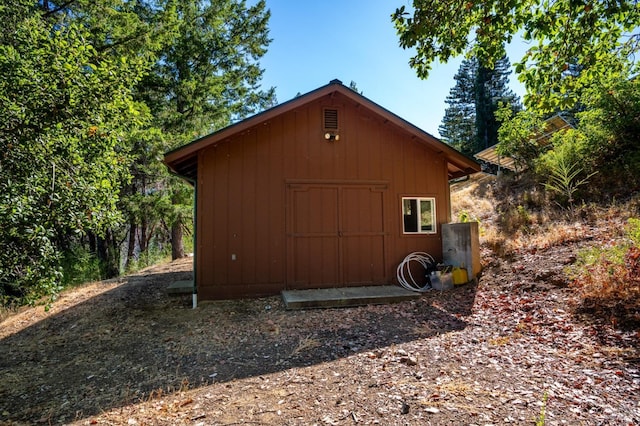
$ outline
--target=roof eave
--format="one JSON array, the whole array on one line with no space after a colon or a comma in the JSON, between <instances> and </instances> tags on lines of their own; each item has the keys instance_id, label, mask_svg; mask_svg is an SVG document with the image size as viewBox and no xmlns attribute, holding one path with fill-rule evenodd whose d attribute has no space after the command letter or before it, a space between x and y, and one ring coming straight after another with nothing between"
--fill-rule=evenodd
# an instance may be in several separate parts
<instances>
[{"instance_id":1,"label":"roof eave","mask_svg":"<svg viewBox=\"0 0 640 426\"><path fill-rule=\"evenodd\" d=\"M193 157L197 156L197 152L254 126L332 93L338 92L355 102L375 112L398 127L413 135L439 154L444 154L448 163L454 167L456 175L464 176L480 171L480 165L430 134L405 120L392 112L336 81L332 81L328 84L301 96L295 98L239 122L197 139L190 143L165 153L164 162L168 167L179 175L183 174L177 164L193 162ZM449 177L453 173L449 171Z\"/></svg>"}]
</instances>

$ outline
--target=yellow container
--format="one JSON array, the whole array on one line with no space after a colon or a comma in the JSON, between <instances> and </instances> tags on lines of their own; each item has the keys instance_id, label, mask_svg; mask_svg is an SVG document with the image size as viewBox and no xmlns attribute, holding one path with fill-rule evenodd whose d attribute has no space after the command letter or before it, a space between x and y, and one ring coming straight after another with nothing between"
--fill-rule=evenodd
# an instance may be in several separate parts
<instances>
[{"instance_id":1,"label":"yellow container","mask_svg":"<svg viewBox=\"0 0 640 426\"><path fill-rule=\"evenodd\" d=\"M468 282L468 276L466 268L464 268L454 267L452 271L453 283L455 285L459 285L464 284Z\"/></svg>"}]
</instances>

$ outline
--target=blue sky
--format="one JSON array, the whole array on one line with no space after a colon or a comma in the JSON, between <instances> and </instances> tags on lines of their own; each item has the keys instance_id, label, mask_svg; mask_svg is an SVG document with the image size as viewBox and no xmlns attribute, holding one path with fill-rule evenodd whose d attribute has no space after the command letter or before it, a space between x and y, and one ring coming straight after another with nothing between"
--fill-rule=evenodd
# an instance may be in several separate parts
<instances>
[{"instance_id":1,"label":"blue sky","mask_svg":"<svg viewBox=\"0 0 640 426\"><path fill-rule=\"evenodd\" d=\"M340 79L346 85L355 80L359 90L368 98L431 134L438 136L438 129L446 108L445 99L454 83L453 77L463 58L459 58L446 64L435 64L428 80L420 80L408 64L411 53L399 47L398 39L390 17L397 7L410 4L409 0L267 0L267 7L271 10L270 33L271 42L267 54L259 61L264 70L263 87L276 87L277 100L281 103L295 97L297 93L305 93L324 85L334 78ZM520 97L525 93L523 88L513 73L510 79L512 88ZM511 63L519 60L523 53L521 49L510 49L509 56Z\"/></svg>"}]
</instances>

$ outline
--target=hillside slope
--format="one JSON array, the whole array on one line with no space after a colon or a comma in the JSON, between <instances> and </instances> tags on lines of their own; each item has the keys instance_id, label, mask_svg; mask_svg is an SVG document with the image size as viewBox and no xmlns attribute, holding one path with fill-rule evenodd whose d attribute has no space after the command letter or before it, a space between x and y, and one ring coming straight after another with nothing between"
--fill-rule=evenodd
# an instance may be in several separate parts
<instances>
[{"instance_id":1,"label":"hillside slope","mask_svg":"<svg viewBox=\"0 0 640 426\"><path fill-rule=\"evenodd\" d=\"M481 218L484 271L478 281L443 292L428 292L418 300L396 304L325 310L286 311L279 297L202 304L197 310L190 309L190 298L170 297L165 292L170 281L189 278L191 264L183 261L154 267L118 281L96 283L66 292L48 313L39 308L26 308L0 323L0 424L92 424L229 425L235 424L326 425L372 424L413 425L508 424L640 425L640 344L637 330L620 330L609 320L575 312L579 299L562 270L574 262L580 247L614 241L620 236L625 211L571 221L546 221L544 210L535 211L532 204L518 203L492 178L453 189L459 212ZM525 226L512 230L513 239L504 232L517 224L505 220L511 202ZM552 230L552 234L537 233L533 230Z\"/></svg>"},{"instance_id":2,"label":"hillside slope","mask_svg":"<svg viewBox=\"0 0 640 426\"><path fill-rule=\"evenodd\" d=\"M571 210L560 208L549 201L543 192L527 180L517 181L512 178L498 178L492 175L478 174L466 181L452 186L453 220L478 220L480 224L485 274L498 273L505 263L510 265L507 273L516 273L530 287L566 286L570 284L580 296L575 308L585 313L591 311L597 320L607 320L618 326L638 330L640 325L640 269L633 271L616 270L619 276L597 277L600 281L579 279L579 269L571 267L586 256L601 255L600 264L590 269L592 274L612 269L616 265L606 265L609 261L605 253L618 250L622 257L629 243L628 233L630 220L640 217L640 196L631 197L627 200L609 205L585 204ZM640 235L637 225L633 232Z\"/></svg>"}]
</instances>

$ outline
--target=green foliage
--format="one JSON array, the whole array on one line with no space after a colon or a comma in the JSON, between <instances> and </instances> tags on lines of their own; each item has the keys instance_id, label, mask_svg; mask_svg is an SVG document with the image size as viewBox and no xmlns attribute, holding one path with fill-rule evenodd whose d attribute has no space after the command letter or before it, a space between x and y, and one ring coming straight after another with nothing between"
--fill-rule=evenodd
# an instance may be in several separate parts
<instances>
[{"instance_id":1,"label":"green foliage","mask_svg":"<svg viewBox=\"0 0 640 426\"><path fill-rule=\"evenodd\" d=\"M617 192L630 192L640 189L640 119L640 81L631 75L632 69L629 73L607 81L603 81L586 91L583 101L587 109L578 115L580 122L579 130L583 133L586 140L584 151L584 160L591 170L601 170L596 182L601 186L606 187L613 195Z\"/></svg>"},{"instance_id":2,"label":"green foliage","mask_svg":"<svg viewBox=\"0 0 640 426\"><path fill-rule=\"evenodd\" d=\"M510 63L506 56L496 61L493 65L489 66L480 62L476 72L475 87L476 131L476 153L498 143L498 132L500 125L496 114L499 108L510 108L514 113L520 110L521 106L518 97L508 88L509 76L511 72Z\"/></svg>"},{"instance_id":3,"label":"green foliage","mask_svg":"<svg viewBox=\"0 0 640 426\"><path fill-rule=\"evenodd\" d=\"M625 228L625 235L626 241L622 241L617 244L603 247L590 247L580 250L577 254L575 263L568 268L566 272L571 279L577 279L582 275L589 274L590 269L597 265L623 266L626 253L633 247L640 247L640 220L635 218L630 218Z\"/></svg>"},{"instance_id":4,"label":"green foliage","mask_svg":"<svg viewBox=\"0 0 640 426\"><path fill-rule=\"evenodd\" d=\"M626 235L630 240L632 245L637 246L635 247L640 247L640 219L635 218L628 219L628 224L626 228Z\"/></svg>"},{"instance_id":5,"label":"green foliage","mask_svg":"<svg viewBox=\"0 0 640 426\"><path fill-rule=\"evenodd\" d=\"M96 255L88 250L81 244L75 244L62 254L61 266L63 272L61 282L62 287L81 284L93 281L98 281L102 279L101 268L100 262Z\"/></svg>"},{"instance_id":6,"label":"green foliage","mask_svg":"<svg viewBox=\"0 0 640 426\"><path fill-rule=\"evenodd\" d=\"M464 210L461 210L458 216L458 222L463 223L471 222L473 221L477 221L468 211Z\"/></svg>"},{"instance_id":7,"label":"green foliage","mask_svg":"<svg viewBox=\"0 0 640 426\"><path fill-rule=\"evenodd\" d=\"M624 256L629 247L625 245L617 245L609 247L591 247L581 250L577 255L575 264L566 271L571 278L576 278L579 274L587 272L590 267L601 264L603 265L608 264L621 265L623 262Z\"/></svg>"},{"instance_id":8,"label":"green foliage","mask_svg":"<svg viewBox=\"0 0 640 426\"><path fill-rule=\"evenodd\" d=\"M497 112L502 124L499 133L498 153L514 158L520 170L527 169L535 170L540 181L554 194L561 205L572 205L575 201L588 199L601 200L630 194L640 189L640 95L640 81L633 77L631 67L623 74L608 80L602 80L583 92L580 99L581 111L575 114L577 128L555 132L548 142L539 136L549 132L536 109L529 109L514 115L508 107ZM587 191L591 187L606 188L606 191Z\"/></svg>"},{"instance_id":9,"label":"green foliage","mask_svg":"<svg viewBox=\"0 0 640 426\"><path fill-rule=\"evenodd\" d=\"M34 303L43 295L49 295L49 302L53 301L56 293L61 289L60 282L62 272L59 262L60 255L53 243L51 231L42 226L35 223L41 216L34 206L22 204L20 199L16 198L12 199L3 194L0 198L0 217L2 217L2 238L1 243L3 248L0 252L0 302L3 306L27 303ZM13 204L13 212L7 212L7 207Z\"/></svg>"},{"instance_id":10,"label":"green foliage","mask_svg":"<svg viewBox=\"0 0 640 426\"><path fill-rule=\"evenodd\" d=\"M485 230L480 219L477 216L473 215L467 211L463 210L459 212L458 217L458 223L476 222L478 223L479 233L482 237L485 233Z\"/></svg>"},{"instance_id":11,"label":"green foliage","mask_svg":"<svg viewBox=\"0 0 640 426\"><path fill-rule=\"evenodd\" d=\"M572 209L575 199L575 194L581 187L587 185L590 179L596 172L586 173L583 164L583 146L585 142L583 133L573 130L568 130L554 134L552 141L554 147L539 158L538 165L538 173L543 176L545 188L551 191L557 195L559 204L564 206L569 205Z\"/></svg>"},{"instance_id":12,"label":"green foliage","mask_svg":"<svg viewBox=\"0 0 640 426\"><path fill-rule=\"evenodd\" d=\"M498 136L499 144L496 151L501 155L513 158L517 166L520 170L533 167L537 159L544 148L538 142L539 135L544 132L545 125L539 114L532 110L528 110L520 111L514 114L513 109L507 106L503 106L496 112L496 116L501 125L498 131Z\"/></svg>"},{"instance_id":13,"label":"green foliage","mask_svg":"<svg viewBox=\"0 0 640 426\"><path fill-rule=\"evenodd\" d=\"M126 245L127 268L148 263L167 254L171 244L192 233L192 187L169 175L161 160L163 152L274 104L273 89L264 92L258 87L263 72L257 63L269 43L267 22L270 16L264 1L251 2L228 0L212 2L165 0L79 0L60 3L17 0L0 7L0 74L0 209L0 304L34 302L45 295L52 300L61 287L81 280L110 277L119 273L122 247Z\"/></svg>"},{"instance_id":14,"label":"green foliage","mask_svg":"<svg viewBox=\"0 0 640 426\"><path fill-rule=\"evenodd\" d=\"M170 259L171 253L171 248L167 245L162 246L160 245L150 245L147 249L136 257L132 257L128 263L125 271L128 273L132 273L162 261L166 261Z\"/></svg>"},{"instance_id":15,"label":"green foliage","mask_svg":"<svg viewBox=\"0 0 640 426\"><path fill-rule=\"evenodd\" d=\"M461 152L468 155L478 152L475 148L477 135L476 124L475 92L474 88L475 82L474 76L477 69L477 61L472 59L463 61L454 77L455 85L450 91L445 101L447 105L443 119L439 129L440 136L444 142L452 146Z\"/></svg>"},{"instance_id":16,"label":"green foliage","mask_svg":"<svg viewBox=\"0 0 640 426\"><path fill-rule=\"evenodd\" d=\"M411 11L404 6L398 8L392 16L402 47L416 49L409 65L415 68L419 77L426 78L435 59L445 63L451 58L464 54L476 57L489 66L505 55L504 46L516 36L521 36L531 46L516 67L519 78L527 87L526 105L542 111L565 110L574 105L584 90L600 80L620 73L626 61L638 50L636 31L640 24L640 8L635 1L605 2L576 2L572 0L544 1L537 0L509 1L498 0L461 2L456 0L415 0Z\"/></svg>"},{"instance_id":17,"label":"green foliage","mask_svg":"<svg viewBox=\"0 0 640 426\"><path fill-rule=\"evenodd\" d=\"M571 204L578 194L580 199L587 197L594 199L630 194L640 189L640 125L638 119L640 115L640 83L634 78L616 78L610 81L603 81L586 91L581 100L585 110L576 114L578 128L554 134L551 140L551 150L540 157L538 164L538 173L554 192L562 195L563 201ZM605 191L586 191L591 186L608 189ZM586 190L579 191L580 185ZM548 175L552 180L545 179Z\"/></svg>"},{"instance_id":18,"label":"green foliage","mask_svg":"<svg viewBox=\"0 0 640 426\"><path fill-rule=\"evenodd\" d=\"M540 409L540 411L536 419L536 426L545 426L546 422L546 408L548 400L548 394L549 393L545 392L542 399L542 405Z\"/></svg>"},{"instance_id":19,"label":"green foliage","mask_svg":"<svg viewBox=\"0 0 640 426\"><path fill-rule=\"evenodd\" d=\"M62 281L61 255L71 241L86 232L102 232L121 217L116 206L120 182L128 178L128 147L122 144L123 135L145 119L131 96L131 90L144 72L145 62L131 51L128 57L122 48L108 53L95 47L92 30L83 22L63 13L52 15L27 1L21 2L22 8L0 8L0 18L15 22L15 27L0 32L0 72L3 76L0 85L0 174L0 244L4 249L0 258L0 296L4 303L34 302L41 296L54 297Z\"/></svg>"},{"instance_id":20,"label":"green foliage","mask_svg":"<svg viewBox=\"0 0 640 426\"><path fill-rule=\"evenodd\" d=\"M496 112L501 103L508 104L515 112L521 108L517 96L508 87L508 76L511 72L508 58L503 56L492 69L482 65L474 58L463 61L454 78L456 83L445 100L448 106L439 129L440 134L443 140L465 154L470 156L498 142L497 134L499 125L496 116Z\"/></svg>"},{"instance_id":21,"label":"green foliage","mask_svg":"<svg viewBox=\"0 0 640 426\"><path fill-rule=\"evenodd\" d=\"M163 152L226 126L232 122L272 105L275 101L273 89L264 92L258 88L263 73L257 61L264 54L269 43L267 23L270 15L263 0L248 7L244 1L224 0L214 2L157 0L148 2L143 16L152 21L166 21L171 36L159 48L159 58L148 75L137 87L137 97L150 108L156 133L142 142L135 144L133 153L137 160L132 171L133 179L126 189L129 199L125 210L130 228L128 262L133 255L136 244L140 247L143 257L154 237L159 242L171 240L174 258L184 255L183 235L190 235L193 219L193 189L180 180L169 176L165 168L156 160ZM132 241L137 231L139 235L138 242Z\"/></svg>"},{"instance_id":22,"label":"green foliage","mask_svg":"<svg viewBox=\"0 0 640 426\"><path fill-rule=\"evenodd\" d=\"M271 105L274 101L274 89L265 92L258 89L263 72L256 61L265 54L269 42L267 25L270 15L263 0L248 8L245 1L221 0L214 2L204 2L193 0L156 0L149 2L149 13L160 8L162 18L171 22L171 35L161 47L159 57L151 72L138 88L140 98L147 104L161 129L171 135L170 145L174 147L209 133ZM160 19L154 15L151 19Z\"/></svg>"}]
</instances>

